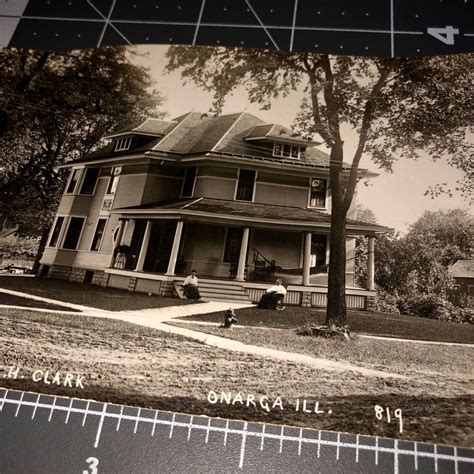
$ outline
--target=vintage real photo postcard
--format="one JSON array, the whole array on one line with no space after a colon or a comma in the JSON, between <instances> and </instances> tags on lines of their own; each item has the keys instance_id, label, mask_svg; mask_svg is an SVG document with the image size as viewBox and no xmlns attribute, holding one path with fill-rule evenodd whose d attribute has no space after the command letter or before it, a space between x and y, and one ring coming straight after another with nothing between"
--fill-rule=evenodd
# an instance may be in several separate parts
<instances>
[{"instance_id":1,"label":"vintage real photo postcard","mask_svg":"<svg viewBox=\"0 0 474 474\"><path fill-rule=\"evenodd\" d=\"M472 54L398 60L218 47L140 46L79 50L63 53L8 48L0 49L0 386L10 388L189 413L464 446L474 445L472 360L474 355L472 171L473 130L472 107Z\"/></svg>"}]
</instances>

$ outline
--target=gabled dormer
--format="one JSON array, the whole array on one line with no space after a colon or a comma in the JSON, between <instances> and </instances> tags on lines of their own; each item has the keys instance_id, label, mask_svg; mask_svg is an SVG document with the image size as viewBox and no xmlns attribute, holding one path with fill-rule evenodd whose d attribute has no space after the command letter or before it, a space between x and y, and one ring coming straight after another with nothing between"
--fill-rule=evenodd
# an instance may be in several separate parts
<instances>
[{"instance_id":1,"label":"gabled dormer","mask_svg":"<svg viewBox=\"0 0 474 474\"><path fill-rule=\"evenodd\" d=\"M299 160L308 147L320 145L322 143L307 140L292 132L284 126L277 124L261 124L255 126L244 140L266 149L267 152L271 152L272 156L279 158Z\"/></svg>"},{"instance_id":2,"label":"gabled dormer","mask_svg":"<svg viewBox=\"0 0 474 474\"><path fill-rule=\"evenodd\" d=\"M153 146L160 141L170 130L176 126L177 122L151 118L149 118L139 124L138 125L121 129L105 137L105 138L113 141L113 152L125 152L143 146L144 144L153 142Z\"/></svg>"}]
</instances>

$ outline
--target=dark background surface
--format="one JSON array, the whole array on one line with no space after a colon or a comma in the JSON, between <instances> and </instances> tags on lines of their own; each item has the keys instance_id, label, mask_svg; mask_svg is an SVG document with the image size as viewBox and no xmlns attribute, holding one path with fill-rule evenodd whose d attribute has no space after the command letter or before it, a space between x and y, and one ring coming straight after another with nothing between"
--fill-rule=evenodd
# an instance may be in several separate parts
<instances>
[{"instance_id":1,"label":"dark background surface","mask_svg":"<svg viewBox=\"0 0 474 474\"><path fill-rule=\"evenodd\" d=\"M467 449L406 441L279 426L180 414L114 405L82 400L0 389L0 473L16 472L55 473L69 472L92 473L90 457L98 459L97 473L136 472L206 472L365 473L460 473L471 473L474 465L474 451ZM266 435L262 444L262 432ZM430 452L430 457L422 455Z\"/></svg>"},{"instance_id":2,"label":"dark background surface","mask_svg":"<svg viewBox=\"0 0 474 474\"><path fill-rule=\"evenodd\" d=\"M470 0L361 0L353 3L341 0L156 0L29 0L20 20L9 43L12 47L30 47L55 50L93 47L114 44L186 44L236 46L360 55L407 56L446 54L472 51L474 40L474 3ZM0 14L14 16L7 4L10 0L0 0ZM454 29L451 37L448 26Z\"/></svg>"}]
</instances>

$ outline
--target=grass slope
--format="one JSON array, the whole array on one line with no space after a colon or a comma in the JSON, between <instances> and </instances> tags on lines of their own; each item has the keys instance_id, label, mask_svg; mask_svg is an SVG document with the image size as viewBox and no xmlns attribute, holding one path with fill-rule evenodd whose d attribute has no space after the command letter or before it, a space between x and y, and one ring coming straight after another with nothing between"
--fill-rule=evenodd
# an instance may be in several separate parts
<instances>
[{"instance_id":1,"label":"grass slope","mask_svg":"<svg viewBox=\"0 0 474 474\"><path fill-rule=\"evenodd\" d=\"M442 342L474 343L474 325L462 324L421 318L410 316L383 313L359 311L348 311L348 323L351 330L357 333L396 337L410 339L418 339ZM308 322L323 325L325 320L325 310L292 306L288 306L284 311L276 311L260 309L255 307L236 310L239 325L278 328L297 328ZM213 313L204 315L190 316L181 319L223 323L223 313Z\"/></svg>"}]
</instances>

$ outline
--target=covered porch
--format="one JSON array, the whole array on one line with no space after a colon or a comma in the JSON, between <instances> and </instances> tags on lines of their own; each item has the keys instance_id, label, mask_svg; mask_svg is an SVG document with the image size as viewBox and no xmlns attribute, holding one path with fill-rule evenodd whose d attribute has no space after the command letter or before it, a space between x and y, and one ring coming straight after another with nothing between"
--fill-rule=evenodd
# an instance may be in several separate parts
<instances>
[{"instance_id":1,"label":"covered porch","mask_svg":"<svg viewBox=\"0 0 474 474\"><path fill-rule=\"evenodd\" d=\"M121 277L152 281L169 282L161 284L169 287L170 282L178 282L193 269L197 270L200 282L218 285L231 291L236 285L244 289L250 300L257 300L269 283L277 278L282 278L289 291L288 298L290 304L303 304L303 292L310 294L312 306L324 306L327 287L327 268L329 261L329 224L330 216L317 211L294 208L283 209L287 217L281 220L282 207L245 203L226 202L212 203L201 201L219 201L198 199L165 204L160 206L123 209L114 211L120 213L120 224L115 241L115 250L105 271L114 276L112 281ZM374 243L376 233L382 231L381 226L349 222L348 227L346 277L346 292L363 297L374 295ZM369 244L367 264L367 288L362 289L354 287L354 259L355 235L367 235ZM151 285L139 284L147 288ZM361 307L361 300L356 306Z\"/></svg>"}]
</instances>

